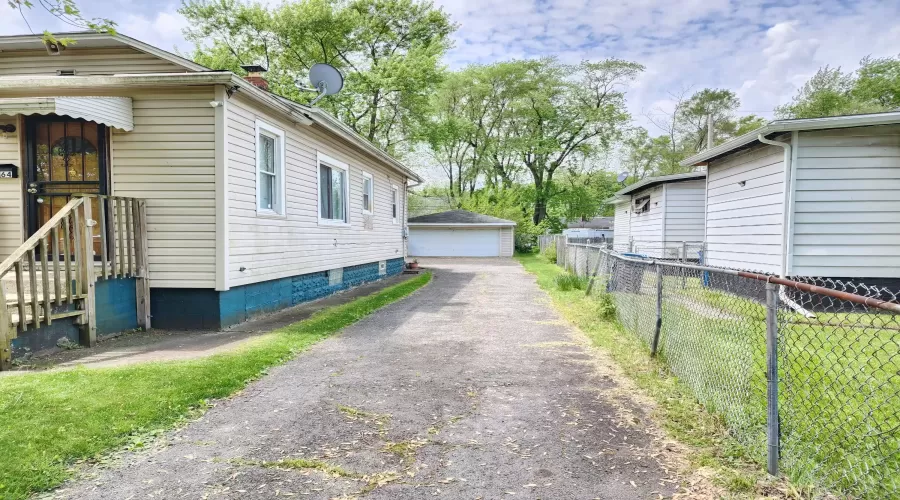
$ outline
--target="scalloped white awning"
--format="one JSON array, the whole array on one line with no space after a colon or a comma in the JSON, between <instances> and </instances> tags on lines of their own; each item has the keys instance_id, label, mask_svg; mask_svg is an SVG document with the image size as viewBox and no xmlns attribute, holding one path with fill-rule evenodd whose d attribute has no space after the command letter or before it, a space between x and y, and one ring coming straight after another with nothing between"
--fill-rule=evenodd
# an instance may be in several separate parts
<instances>
[{"instance_id":1,"label":"scalloped white awning","mask_svg":"<svg viewBox=\"0 0 900 500\"><path fill-rule=\"evenodd\" d=\"M0 98L0 115L37 115L55 114L84 119L126 131L132 131L134 127L132 99L127 97L67 97L60 97Z\"/></svg>"}]
</instances>

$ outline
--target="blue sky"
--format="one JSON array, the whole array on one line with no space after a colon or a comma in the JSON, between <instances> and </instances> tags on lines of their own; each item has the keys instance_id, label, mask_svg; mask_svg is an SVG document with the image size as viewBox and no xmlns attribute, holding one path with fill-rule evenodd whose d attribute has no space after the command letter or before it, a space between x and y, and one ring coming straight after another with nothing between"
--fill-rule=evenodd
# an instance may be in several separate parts
<instances>
[{"instance_id":1,"label":"blue sky","mask_svg":"<svg viewBox=\"0 0 900 500\"><path fill-rule=\"evenodd\" d=\"M705 87L722 87L734 90L742 100L741 114L752 112L771 118L773 106L784 102L824 63L851 69L866 55L885 56L900 54L900 2L893 0L824 1L696 0L440 0L435 3L446 9L461 26L446 64L455 68L469 63L554 54L566 61L618 57L643 63L647 69L629 91L629 106L636 121L657 134L650 119L668 111L672 105L672 95ZM85 14L110 17L118 22L120 32L166 49L191 50L181 33L187 22L177 13L179 2L115 0L79 0ZM0 34L28 33L25 22L4 3L0 8ZM35 31L66 27L35 10L27 15Z\"/></svg>"}]
</instances>

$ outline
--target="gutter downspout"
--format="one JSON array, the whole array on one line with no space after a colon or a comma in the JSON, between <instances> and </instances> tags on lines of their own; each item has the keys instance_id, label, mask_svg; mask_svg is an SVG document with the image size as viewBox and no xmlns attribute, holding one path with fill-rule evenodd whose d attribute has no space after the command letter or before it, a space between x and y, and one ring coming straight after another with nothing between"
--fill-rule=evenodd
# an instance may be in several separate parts
<instances>
[{"instance_id":1,"label":"gutter downspout","mask_svg":"<svg viewBox=\"0 0 900 500\"><path fill-rule=\"evenodd\" d=\"M783 161L785 173L784 184L784 193L782 231L782 252L780 277L786 280L788 257L788 245L789 231L792 221L792 214L790 213L792 188L791 184L792 166L792 144L785 142L770 140L764 137L763 134L758 134L757 139L762 143L783 148L784 152L784 159ZM804 308L788 297L783 286L779 286L779 298L792 309L808 318L815 318L814 314Z\"/></svg>"}]
</instances>

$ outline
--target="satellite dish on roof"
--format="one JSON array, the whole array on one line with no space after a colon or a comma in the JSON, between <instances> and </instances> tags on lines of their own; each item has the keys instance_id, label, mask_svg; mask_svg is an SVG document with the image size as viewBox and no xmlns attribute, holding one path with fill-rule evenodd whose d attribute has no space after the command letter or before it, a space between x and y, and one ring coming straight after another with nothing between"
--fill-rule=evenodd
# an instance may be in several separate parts
<instances>
[{"instance_id":1,"label":"satellite dish on roof","mask_svg":"<svg viewBox=\"0 0 900 500\"><path fill-rule=\"evenodd\" d=\"M629 174L626 172L621 172L617 177L617 181L620 183L624 183L627 178L628 178Z\"/></svg>"},{"instance_id":2,"label":"satellite dish on roof","mask_svg":"<svg viewBox=\"0 0 900 500\"><path fill-rule=\"evenodd\" d=\"M342 90L344 79L340 72L334 67L328 64L322 63L317 63L310 68L309 77L312 88L302 86L298 85L301 90L320 93L308 104L311 106L327 95L332 95L336 94Z\"/></svg>"}]
</instances>

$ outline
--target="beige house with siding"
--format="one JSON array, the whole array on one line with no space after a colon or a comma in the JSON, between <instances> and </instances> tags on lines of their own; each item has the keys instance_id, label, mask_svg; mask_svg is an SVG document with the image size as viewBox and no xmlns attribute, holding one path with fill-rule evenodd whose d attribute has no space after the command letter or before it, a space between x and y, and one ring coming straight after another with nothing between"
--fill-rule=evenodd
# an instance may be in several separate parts
<instances>
[{"instance_id":1,"label":"beige house with siding","mask_svg":"<svg viewBox=\"0 0 900 500\"><path fill-rule=\"evenodd\" d=\"M900 278L900 112L775 121L759 129L682 161L683 166L708 165L705 227L708 264L747 269L783 275L859 279L869 284L896 284Z\"/></svg>"},{"instance_id":2,"label":"beige house with siding","mask_svg":"<svg viewBox=\"0 0 900 500\"><path fill-rule=\"evenodd\" d=\"M122 35L83 33L64 35L77 43L52 56L37 35L0 37L0 261L10 255L78 192L139 199L146 203L147 263L153 326L168 328L217 328L241 321L254 314L309 300L366 281L398 273L403 267L406 245L406 196L408 184L420 181L415 173L320 109L285 100L228 71L215 71ZM102 207L94 201L95 215Z\"/></svg>"}]
</instances>

